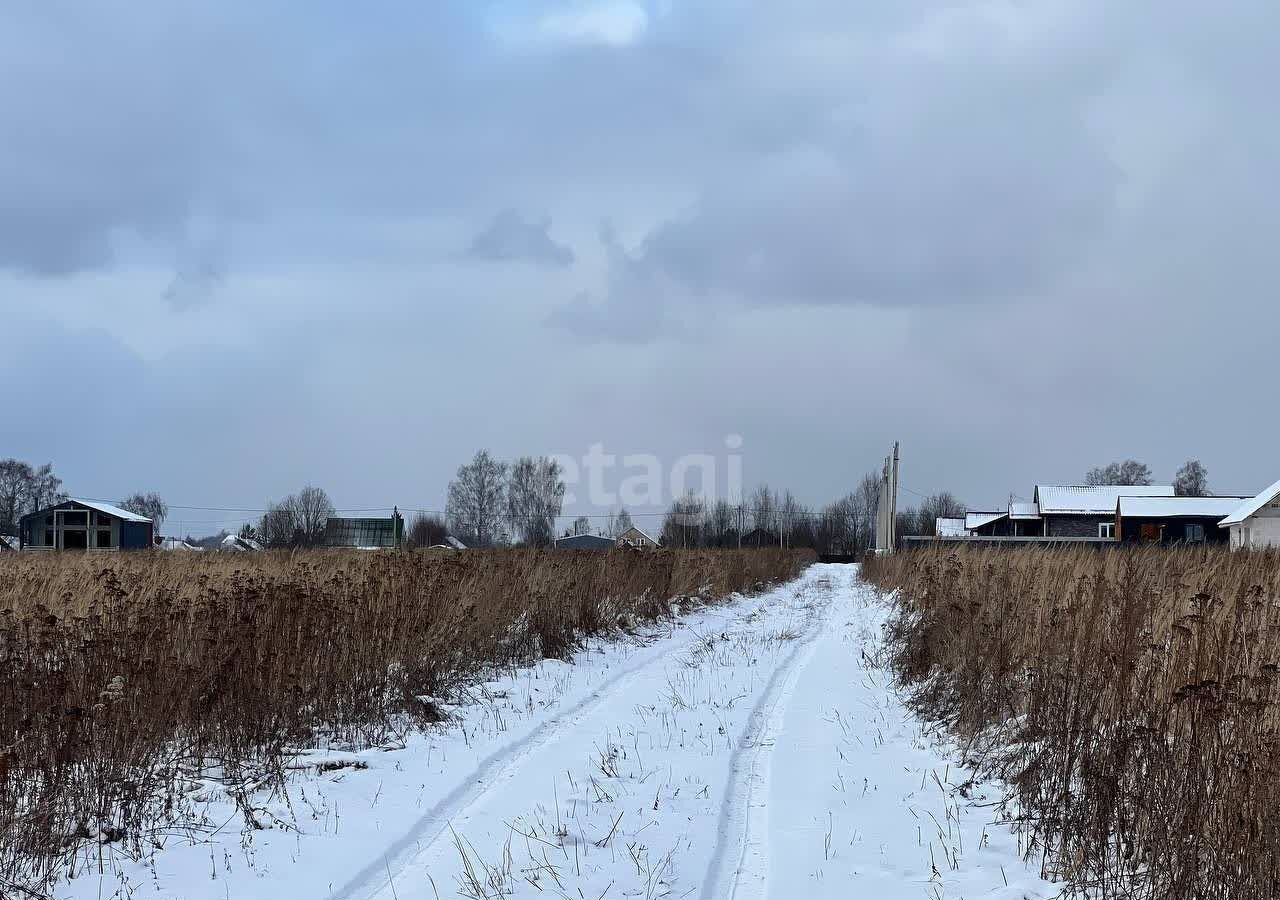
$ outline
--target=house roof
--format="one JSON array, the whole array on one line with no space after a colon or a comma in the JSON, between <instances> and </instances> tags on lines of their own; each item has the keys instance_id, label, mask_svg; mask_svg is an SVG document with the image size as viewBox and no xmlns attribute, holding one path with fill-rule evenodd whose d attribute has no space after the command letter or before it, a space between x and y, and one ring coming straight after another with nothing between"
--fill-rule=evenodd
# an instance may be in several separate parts
<instances>
[{"instance_id":1,"label":"house roof","mask_svg":"<svg viewBox=\"0 0 1280 900\"><path fill-rule=\"evenodd\" d=\"M168 537L170 538L163 538L160 544L161 549L169 551L183 551L202 552L203 548L188 543L182 539Z\"/></svg>"},{"instance_id":2,"label":"house roof","mask_svg":"<svg viewBox=\"0 0 1280 900\"><path fill-rule=\"evenodd\" d=\"M264 549L261 543L255 539L249 538L243 538L233 534L228 534L223 539L221 543L221 549L233 551L259 551Z\"/></svg>"},{"instance_id":3,"label":"house roof","mask_svg":"<svg viewBox=\"0 0 1280 900\"><path fill-rule=\"evenodd\" d=\"M634 532L646 539L656 544L659 543L658 540L650 535L638 526L632 525L617 536L620 538L625 538L629 533Z\"/></svg>"},{"instance_id":4,"label":"house roof","mask_svg":"<svg viewBox=\"0 0 1280 900\"><path fill-rule=\"evenodd\" d=\"M578 534L560 538L555 541L555 546L575 547L597 549L606 549L614 546L614 540L600 535L588 534Z\"/></svg>"},{"instance_id":5,"label":"house roof","mask_svg":"<svg viewBox=\"0 0 1280 900\"><path fill-rule=\"evenodd\" d=\"M1241 523L1255 514L1280 496L1280 481L1277 481L1262 492L1252 498L1241 503L1238 507L1219 522L1220 527Z\"/></svg>"},{"instance_id":6,"label":"house roof","mask_svg":"<svg viewBox=\"0 0 1280 900\"><path fill-rule=\"evenodd\" d=\"M70 502L78 504L108 515L119 518L125 521L149 523L153 520L149 518L114 505L100 501L77 498L70 498Z\"/></svg>"},{"instance_id":7,"label":"house roof","mask_svg":"<svg viewBox=\"0 0 1280 900\"><path fill-rule=\"evenodd\" d=\"M452 536L446 536L445 541L446 545L456 550L462 550L467 549L466 545L456 537Z\"/></svg>"},{"instance_id":8,"label":"house roof","mask_svg":"<svg viewBox=\"0 0 1280 900\"><path fill-rule=\"evenodd\" d=\"M18 550L20 542L18 536L0 534L0 549Z\"/></svg>"},{"instance_id":9,"label":"house roof","mask_svg":"<svg viewBox=\"0 0 1280 900\"><path fill-rule=\"evenodd\" d=\"M993 511L989 512L968 512L964 518L965 528L970 530L978 528L1008 516L1008 511Z\"/></svg>"},{"instance_id":10,"label":"house roof","mask_svg":"<svg viewBox=\"0 0 1280 900\"><path fill-rule=\"evenodd\" d=\"M1219 517L1229 514L1240 506L1243 498L1211 496L1213 497L1120 497L1118 501L1118 512L1123 517L1152 518L1175 517Z\"/></svg>"},{"instance_id":11,"label":"house roof","mask_svg":"<svg viewBox=\"0 0 1280 900\"><path fill-rule=\"evenodd\" d=\"M1174 487L1170 485L1036 485L1034 501L1038 503L1041 514L1103 514L1114 513L1119 497L1174 497Z\"/></svg>"},{"instance_id":12,"label":"house roof","mask_svg":"<svg viewBox=\"0 0 1280 900\"><path fill-rule=\"evenodd\" d=\"M942 537L955 537L964 536L968 533L965 524L965 518L953 517L937 517L935 520L935 535Z\"/></svg>"},{"instance_id":13,"label":"house roof","mask_svg":"<svg viewBox=\"0 0 1280 900\"><path fill-rule=\"evenodd\" d=\"M1039 505L1035 502L1011 501L1009 507L1009 518L1014 519L1024 520L1031 519L1040 519L1040 513Z\"/></svg>"}]
</instances>

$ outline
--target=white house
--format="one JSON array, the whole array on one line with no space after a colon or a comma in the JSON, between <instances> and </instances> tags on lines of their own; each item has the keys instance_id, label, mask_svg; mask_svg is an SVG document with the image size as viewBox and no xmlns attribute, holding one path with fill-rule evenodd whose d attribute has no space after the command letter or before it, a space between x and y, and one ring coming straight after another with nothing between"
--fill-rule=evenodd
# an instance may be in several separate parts
<instances>
[{"instance_id":1,"label":"white house","mask_svg":"<svg viewBox=\"0 0 1280 900\"><path fill-rule=\"evenodd\" d=\"M1280 480L1253 498L1245 501L1232 513L1219 522L1219 526L1229 530L1230 547L1235 548L1248 548L1280 547Z\"/></svg>"}]
</instances>

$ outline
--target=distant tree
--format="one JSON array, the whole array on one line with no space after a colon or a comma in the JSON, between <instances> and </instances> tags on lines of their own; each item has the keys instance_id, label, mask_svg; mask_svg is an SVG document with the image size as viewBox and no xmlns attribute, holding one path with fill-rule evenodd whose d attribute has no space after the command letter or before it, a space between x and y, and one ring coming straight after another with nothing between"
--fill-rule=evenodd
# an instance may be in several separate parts
<instances>
[{"instance_id":1,"label":"distant tree","mask_svg":"<svg viewBox=\"0 0 1280 900\"><path fill-rule=\"evenodd\" d=\"M257 527L259 538L266 547L279 548L293 546L298 530L295 514L286 503L269 504Z\"/></svg>"},{"instance_id":2,"label":"distant tree","mask_svg":"<svg viewBox=\"0 0 1280 900\"><path fill-rule=\"evenodd\" d=\"M965 516L966 507L949 492L940 492L925 498L916 512L916 517L914 525L917 530L909 533L933 536L936 532L936 519L941 518L956 518Z\"/></svg>"},{"instance_id":3,"label":"distant tree","mask_svg":"<svg viewBox=\"0 0 1280 900\"><path fill-rule=\"evenodd\" d=\"M1095 467L1086 474L1085 480L1087 485L1149 485L1153 482L1150 468L1145 464L1133 459L1128 459L1122 462L1114 462L1102 467Z\"/></svg>"},{"instance_id":4,"label":"distant tree","mask_svg":"<svg viewBox=\"0 0 1280 900\"><path fill-rule=\"evenodd\" d=\"M712 506L707 517L707 526L706 541L709 546L723 547L736 545L737 531L737 511L726 499L720 498Z\"/></svg>"},{"instance_id":5,"label":"distant tree","mask_svg":"<svg viewBox=\"0 0 1280 900\"><path fill-rule=\"evenodd\" d=\"M257 531L251 523L245 523L241 528L237 536L247 540L257 540L259 536ZM226 537L224 532L219 538Z\"/></svg>"},{"instance_id":6,"label":"distant tree","mask_svg":"<svg viewBox=\"0 0 1280 900\"><path fill-rule=\"evenodd\" d=\"M152 520L154 532L158 537L169 510L167 505L157 493L153 492L144 493L138 492L119 502L121 507L136 514L148 517Z\"/></svg>"},{"instance_id":7,"label":"distant tree","mask_svg":"<svg viewBox=\"0 0 1280 900\"><path fill-rule=\"evenodd\" d=\"M881 482L880 474L872 472L864 475L853 495L853 512L858 524L854 535L856 548L855 553L870 549L874 542L874 533Z\"/></svg>"},{"instance_id":8,"label":"distant tree","mask_svg":"<svg viewBox=\"0 0 1280 900\"><path fill-rule=\"evenodd\" d=\"M54 474L51 463L46 463L35 469L32 482L30 511L35 511L65 501L67 498L62 479Z\"/></svg>"},{"instance_id":9,"label":"distant tree","mask_svg":"<svg viewBox=\"0 0 1280 900\"><path fill-rule=\"evenodd\" d=\"M61 479L54 475L51 463L35 467L23 461L11 458L0 460L0 533L16 534L20 518L29 513L53 505L66 499Z\"/></svg>"},{"instance_id":10,"label":"distant tree","mask_svg":"<svg viewBox=\"0 0 1280 900\"><path fill-rule=\"evenodd\" d=\"M293 512L297 534L294 542L296 546L312 547L322 545L328 519L335 515L335 510L326 492L320 488L308 485L299 492L286 499L285 503Z\"/></svg>"},{"instance_id":11,"label":"distant tree","mask_svg":"<svg viewBox=\"0 0 1280 900\"><path fill-rule=\"evenodd\" d=\"M706 505L703 499L691 491L674 501L665 516L661 536L661 543L667 547L694 547L703 546L706 521Z\"/></svg>"},{"instance_id":12,"label":"distant tree","mask_svg":"<svg viewBox=\"0 0 1280 900\"><path fill-rule=\"evenodd\" d=\"M753 529L771 531L775 529L777 522L777 514L779 503L777 496L766 484L761 484L748 496L746 505Z\"/></svg>"},{"instance_id":13,"label":"distant tree","mask_svg":"<svg viewBox=\"0 0 1280 900\"><path fill-rule=\"evenodd\" d=\"M553 541L556 518L561 514L565 487L561 465L549 458L522 457L512 467L507 489L508 514L512 532L526 544L533 546L546 546Z\"/></svg>"},{"instance_id":14,"label":"distant tree","mask_svg":"<svg viewBox=\"0 0 1280 900\"><path fill-rule=\"evenodd\" d=\"M0 460L0 534L17 534L19 519L28 512L32 501L32 484L34 477L34 471L28 463L12 458Z\"/></svg>"},{"instance_id":15,"label":"distant tree","mask_svg":"<svg viewBox=\"0 0 1280 900\"><path fill-rule=\"evenodd\" d=\"M1174 481L1175 494L1179 496L1199 497L1210 496L1207 470L1199 460L1188 460L1176 473Z\"/></svg>"},{"instance_id":16,"label":"distant tree","mask_svg":"<svg viewBox=\"0 0 1280 900\"><path fill-rule=\"evenodd\" d=\"M586 515L576 517L572 524L571 533L573 536L590 534L591 530L590 520Z\"/></svg>"},{"instance_id":17,"label":"distant tree","mask_svg":"<svg viewBox=\"0 0 1280 900\"><path fill-rule=\"evenodd\" d=\"M270 547L314 547L323 545L327 522L336 512L326 492L320 488L308 485L296 494L290 495L277 504L268 504L268 508L257 527L260 541Z\"/></svg>"},{"instance_id":18,"label":"distant tree","mask_svg":"<svg viewBox=\"0 0 1280 900\"><path fill-rule=\"evenodd\" d=\"M422 548L429 547L445 543L448 536L448 530L445 520L439 516L430 516L419 513L413 519L408 529L407 542L411 547Z\"/></svg>"},{"instance_id":19,"label":"distant tree","mask_svg":"<svg viewBox=\"0 0 1280 900\"><path fill-rule=\"evenodd\" d=\"M471 547L489 547L503 540L502 520L507 514L506 490L507 486L507 464L493 458L487 450L480 450L475 455L471 463L461 466L454 480L449 484L446 515L450 530Z\"/></svg>"},{"instance_id":20,"label":"distant tree","mask_svg":"<svg viewBox=\"0 0 1280 900\"><path fill-rule=\"evenodd\" d=\"M610 537L616 538L634 526L631 516L625 507L621 507L617 514L611 517L608 533Z\"/></svg>"}]
</instances>

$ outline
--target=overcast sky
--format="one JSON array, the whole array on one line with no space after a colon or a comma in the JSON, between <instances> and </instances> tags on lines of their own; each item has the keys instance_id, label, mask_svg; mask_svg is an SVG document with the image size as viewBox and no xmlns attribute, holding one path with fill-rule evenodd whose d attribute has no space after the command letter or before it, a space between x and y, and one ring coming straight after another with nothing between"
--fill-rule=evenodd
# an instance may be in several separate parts
<instances>
[{"instance_id":1,"label":"overcast sky","mask_svg":"<svg viewBox=\"0 0 1280 900\"><path fill-rule=\"evenodd\" d=\"M1280 476L1278 335L1280 6L1274 0L998 2L896 0L499 2L114 4L47 1L0 10L0 455L52 462L75 494L109 498L145 488L181 505L258 506L313 481L342 506L441 507L449 475L480 446L498 455L587 453L724 453L725 435L741 434L745 481L786 486L813 505L846 491L901 439L903 486L920 494L948 488L976 508L1030 493L1034 481L1075 481L1092 465L1134 455L1167 480L1186 457L1202 458L1218 491L1256 491ZM216 531L215 514L189 513L187 531Z\"/></svg>"}]
</instances>

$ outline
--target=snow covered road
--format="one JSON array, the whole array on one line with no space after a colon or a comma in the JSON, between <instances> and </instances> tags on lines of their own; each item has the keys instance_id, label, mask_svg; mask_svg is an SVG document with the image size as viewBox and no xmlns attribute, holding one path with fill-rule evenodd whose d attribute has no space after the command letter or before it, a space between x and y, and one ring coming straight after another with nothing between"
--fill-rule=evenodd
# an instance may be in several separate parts
<instances>
[{"instance_id":1,"label":"snow covered road","mask_svg":"<svg viewBox=\"0 0 1280 900\"><path fill-rule=\"evenodd\" d=\"M58 897L325 898L340 900L434 900L449 897L699 897L711 900L807 897L1042 898L1058 894L1020 862L1016 838L979 801L982 791L927 738L873 663L886 611L852 566L815 565L797 580L760 596L692 612L662 632L629 641L594 644L568 664L548 661L477 687L477 702L456 708L454 725L431 735L411 735L403 746L303 759L359 764L303 775L290 798L263 798L258 821L280 823L266 830L199 832L173 842L141 862L109 859L102 876L83 876L63 885ZM214 797L205 818L214 823L230 805Z\"/></svg>"}]
</instances>

